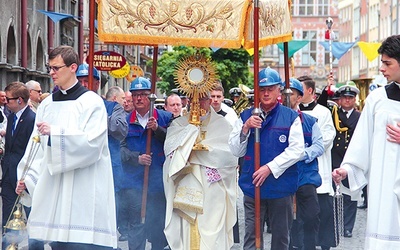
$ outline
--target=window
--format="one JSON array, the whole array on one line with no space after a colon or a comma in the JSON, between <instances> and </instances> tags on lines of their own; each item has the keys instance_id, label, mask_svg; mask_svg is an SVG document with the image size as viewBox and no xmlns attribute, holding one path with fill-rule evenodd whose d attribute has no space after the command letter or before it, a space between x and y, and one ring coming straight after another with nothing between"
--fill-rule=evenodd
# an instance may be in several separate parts
<instances>
[{"instance_id":1,"label":"window","mask_svg":"<svg viewBox=\"0 0 400 250\"><path fill-rule=\"evenodd\" d=\"M66 13L68 9L66 8L68 8L67 1L65 0L61 0L60 3L60 8L62 11L60 12Z\"/></svg>"},{"instance_id":2,"label":"window","mask_svg":"<svg viewBox=\"0 0 400 250\"><path fill-rule=\"evenodd\" d=\"M304 16L313 15L313 9L314 3L313 5L314 0L299 0L298 9L299 7L299 16Z\"/></svg>"},{"instance_id":3,"label":"window","mask_svg":"<svg viewBox=\"0 0 400 250\"><path fill-rule=\"evenodd\" d=\"M317 35L316 31L303 31L303 35L302 39L304 40L308 40L310 41L307 45L302 48L302 65L314 65L316 64L317 44Z\"/></svg>"},{"instance_id":4,"label":"window","mask_svg":"<svg viewBox=\"0 0 400 250\"><path fill-rule=\"evenodd\" d=\"M318 15L321 16L328 16L329 14L329 0L318 0Z\"/></svg>"},{"instance_id":5,"label":"window","mask_svg":"<svg viewBox=\"0 0 400 250\"><path fill-rule=\"evenodd\" d=\"M68 18L66 19L65 19L60 22L60 26L61 32L60 31L61 44L64 45L74 46L75 28L79 25L79 22L72 18Z\"/></svg>"}]
</instances>

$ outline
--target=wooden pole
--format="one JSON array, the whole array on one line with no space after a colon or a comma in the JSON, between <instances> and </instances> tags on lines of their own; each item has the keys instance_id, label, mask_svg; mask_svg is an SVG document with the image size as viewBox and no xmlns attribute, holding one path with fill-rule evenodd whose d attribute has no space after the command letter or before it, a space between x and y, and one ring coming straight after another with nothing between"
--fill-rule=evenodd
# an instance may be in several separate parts
<instances>
[{"instance_id":1,"label":"wooden pole","mask_svg":"<svg viewBox=\"0 0 400 250\"><path fill-rule=\"evenodd\" d=\"M259 110L259 88L258 84L259 60L259 1L255 0L254 3L254 56L254 104L255 108L253 114L254 115L260 115L262 110ZM261 227L260 194L260 187L255 187L255 237L256 249L261 249ZM254 155L254 171L257 171L260 167L260 129L255 129Z\"/></svg>"},{"instance_id":2,"label":"wooden pole","mask_svg":"<svg viewBox=\"0 0 400 250\"><path fill-rule=\"evenodd\" d=\"M286 106L290 108L290 96L292 92L290 88L290 83L289 64L290 64L289 60L289 56L288 42L285 42L283 43L284 47L284 63L285 81L285 88L283 92L285 96L284 97L286 102ZM292 74L294 75L294 66Z\"/></svg>"},{"instance_id":3,"label":"wooden pole","mask_svg":"<svg viewBox=\"0 0 400 250\"><path fill-rule=\"evenodd\" d=\"M154 107L154 103L156 98L155 93L157 79L157 75L156 70L157 70L158 52L158 46L154 46L153 51L153 64L151 80L151 93L149 97L151 105L150 106L149 113L149 117L153 117ZM146 215L147 197L148 190L149 174L149 170L150 166L148 165L147 164L144 168L144 177L142 194L141 219L141 223L144 224L145 222ZM152 130L148 128L147 132L146 149L146 154L151 155L151 148Z\"/></svg>"},{"instance_id":4,"label":"wooden pole","mask_svg":"<svg viewBox=\"0 0 400 250\"><path fill-rule=\"evenodd\" d=\"M83 16L83 4L84 6L83 0L78 0L78 10L80 21L78 28L78 35L79 33L78 40L78 51L81 63L84 63L84 35Z\"/></svg>"},{"instance_id":5,"label":"wooden pole","mask_svg":"<svg viewBox=\"0 0 400 250\"><path fill-rule=\"evenodd\" d=\"M94 68L93 64L94 52L94 43L95 35L94 37L95 25L94 26L95 18L95 0L90 0L89 13L89 41L88 60L89 68L88 77L89 77L88 82L88 86L89 90L93 90L93 74Z\"/></svg>"},{"instance_id":6,"label":"wooden pole","mask_svg":"<svg viewBox=\"0 0 400 250\"><path fill-rule=\"evenodd\" d=\"M47 18L48 22L48 31L47 29L48 35L48 53L50 53L54 48L54 23L51 19L50 17ZM48 0L48 11L54 12L54 0Z\"/></svg>"}]
</instances>

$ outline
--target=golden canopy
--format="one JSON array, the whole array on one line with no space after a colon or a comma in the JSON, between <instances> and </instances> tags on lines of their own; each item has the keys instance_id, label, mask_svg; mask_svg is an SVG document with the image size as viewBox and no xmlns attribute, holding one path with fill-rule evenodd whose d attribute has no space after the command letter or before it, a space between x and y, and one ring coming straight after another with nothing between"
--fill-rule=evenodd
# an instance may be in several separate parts
<instances>
[{"instance_id":1,"label":"golden canopy","mask_svg":"<svg viewBox=\"0 0 400 250\"><path fill-rule=\"evenodd\" d=\"M247 0L127 0L100 0L98 14L98 31L99 39L107 43L118 43L152 45L165 44L178 46L180 45L200 47L229 48L239 48L243 45L246 49L254 47L253 34L253 3ZM290 13L290 1L274 0L259 0L259 32L260 36L259 43L260 47L281 42L292 40L292 27Z\"/></svg>"}]
</instances>

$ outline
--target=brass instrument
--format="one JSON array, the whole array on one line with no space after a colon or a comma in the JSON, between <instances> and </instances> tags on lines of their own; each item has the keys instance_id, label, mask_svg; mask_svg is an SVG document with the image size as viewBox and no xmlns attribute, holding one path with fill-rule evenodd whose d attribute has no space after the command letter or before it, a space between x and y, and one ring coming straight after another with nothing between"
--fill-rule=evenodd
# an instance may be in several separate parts
<instances>
[{"instance_id":1,"label":"brass instrument","mask_svg":"<svg viewBox=\"0 0 400 250\"><path fill-rule=\"evenodd\" d=\"M369 93L369 86L373 79L374 78L362 78L358 79L353 79L353 80L357 87L360 91L359 96L359 106L361 112L363 108L365 100Z\"/></svg>"},{"instance_id":2,"label":"brass instrument","mask_svg":"<svg viewBox=\"0 0 400 250\"><path fill-rule=\"evenodd\" d=\"M241 112L249 107L249 97L248 97L251 91L252 90L248 87L242 84L239 84L239 87L241 91L241 93L238 100L234 105L233 108L234 110L237 114L239 116Z\"/></svg>"}]
</instances>

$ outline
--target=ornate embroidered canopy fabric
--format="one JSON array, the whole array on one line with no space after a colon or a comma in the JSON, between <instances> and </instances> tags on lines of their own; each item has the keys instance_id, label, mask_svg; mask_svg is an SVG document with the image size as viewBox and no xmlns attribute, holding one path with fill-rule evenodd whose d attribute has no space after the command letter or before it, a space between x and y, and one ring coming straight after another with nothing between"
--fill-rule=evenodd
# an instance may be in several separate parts
<instances>
[{"instance_id":1,"label":"ornate embroidered canopy fabric","mask_svg":"<svg viewBox=\"0 0 400 250\"><path fill-rule=\"evenodd\" d=\"M200 47L229 48L250 48L254 48L253 33L253 3L248 0L166 0L100 0L99 4L98 17L98 28L99 39L107 43L118 43L152 45L165 44L178 46L182 45ZM259 26L260 33L259 46L263 46L292 40L292 29L290 13L290 1L274 0L259 0L260 9Z\"/></svg>"}]
</instances>

